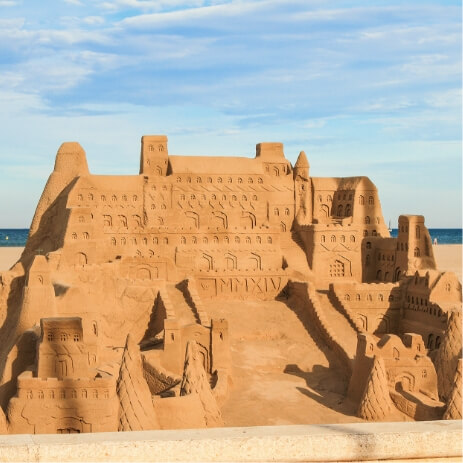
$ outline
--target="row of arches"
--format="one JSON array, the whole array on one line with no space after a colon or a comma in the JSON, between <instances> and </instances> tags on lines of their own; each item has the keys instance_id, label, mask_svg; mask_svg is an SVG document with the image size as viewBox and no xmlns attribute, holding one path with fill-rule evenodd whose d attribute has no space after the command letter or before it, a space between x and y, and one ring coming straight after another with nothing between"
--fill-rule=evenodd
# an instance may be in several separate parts
<instances>
[{"instance_id":1,"label":"row of arches","mask_svg":"<svg viewBox=\"0 0 463 463\"><path fill-rule=\"evenodd\" d=\"M94 389L86 390L88 389L49 389L47 390L35 390L37 391L29 390L26 393L26 398L29 399L35 399L33 398L43 399L47 398L52 399L58 398L61 399L65 399L67 398L74 399L78 398L83 399L91 398L96 399L100 398L109 399L109 390L107 389L102 390Z\"/></svg>"},{"instance_id":2,"label":"row of arches","mask_svg":"<svg viewBox=\"0 0 463 463\"><path fill-rule=\"evenodd\" d=\"M336 235L331 235L330 237L330 241L331 243L335 243L337 240L337 239ZM346 242L346 236L344 235L340 235L339 237L339 241L342 243ZM321 243L325 243L326 241L326 237L325 235L321 235L320 237L320 241ZM351 243L355 243L356 239L354 235L350 235L350 237L349 239Z\"/></svg>"},{"instance_id":3,"label":"row of arches","mask_svg":"<svg viewBox=\"0 0 463 463\"><path fill-rule=\"evenodd\" d=\"M226 179L220 176L218 177L204 177L198 176L193 179L191 176L184 177L180 176L176 176L176 182L179 183L185 182L186 183L192 183L193 181L198 184L203 183L225 183L225 182L230 184L234 182L240 184L246 183L251 184L255 183L262 184L264 179L261 177L248 177L243 179L243 177L227 177Z\"/></svg>"},{"instance_id":4,"label":"row of arches","mask_svg":"<svg viewBox=\"0 0 463 463\"><path fill-rule=\"evenodd\" d=\"M356 293L355 296L355 301L359 302L363 300L365 300L368 302L372 302L374 299L381 302L385 300L386 297L383 293L379 293L375 298L371 293L366 293L368 294L362 296L360 293ZM345 301L350 301L351 299L351 294L347 293L343 296ZM394 301L394 296L390 293L387 297L388 301Z\"/></svg>"}]
</instances>

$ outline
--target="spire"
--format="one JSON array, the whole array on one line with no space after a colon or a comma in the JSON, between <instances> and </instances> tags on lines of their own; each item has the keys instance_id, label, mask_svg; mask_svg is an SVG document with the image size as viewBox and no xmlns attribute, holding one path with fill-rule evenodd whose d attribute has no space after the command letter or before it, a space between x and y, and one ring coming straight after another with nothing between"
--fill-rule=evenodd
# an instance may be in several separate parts
<instances>
[{"instance_id":1,"label":"spire","mask_svg":"<svg viewBox=\"0 0 463 463\"><path fill-rule=\"evenodd\" d=\"M309 168L310 166L305 153L304 151L301 151L299 154L298 158L294 167L297 168Z\"/></svg>"}]
</instances>

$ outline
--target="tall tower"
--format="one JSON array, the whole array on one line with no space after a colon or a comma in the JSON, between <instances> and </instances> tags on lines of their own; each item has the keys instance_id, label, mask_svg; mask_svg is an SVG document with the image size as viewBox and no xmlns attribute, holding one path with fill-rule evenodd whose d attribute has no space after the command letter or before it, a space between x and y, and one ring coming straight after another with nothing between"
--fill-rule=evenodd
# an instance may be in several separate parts
<instances>
[{"instance_id":1,"label":"tall tower","mask_svg":"<svg viewBox=\"0 0 463 463\"><path fill-rule=\"evenodd\" d=\"M141 140L141 152L140 173L149 176L167 176L168 158L168 150L167 137L163 135L149 135L151 136L144 135Z\"/></svg>"},{"instance_id":2,"label":"tall tower","mask_svg":"<svg viewBox=\"0 0 463 463\"><path fill-rule=\"evenodd\" d=\"M301 151L294 166L293 173L295 184L295 193L296 219L299 224L308 224L312 222L313 215L312 210L312 203L309 173L310 166L304 151Z\"/></svg>"}]
</instances>

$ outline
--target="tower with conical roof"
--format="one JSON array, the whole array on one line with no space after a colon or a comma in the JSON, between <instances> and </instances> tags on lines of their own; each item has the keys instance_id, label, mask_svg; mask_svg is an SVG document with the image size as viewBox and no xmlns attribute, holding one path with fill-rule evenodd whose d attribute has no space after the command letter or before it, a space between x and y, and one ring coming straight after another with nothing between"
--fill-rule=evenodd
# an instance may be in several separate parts
<instances>
[{"instance_id":1,"label":"tower with conical roof","mask_svg":"<svg viewBox=\"0 0 463 463\"><path fill-rule=\"evenodd\" d=\"M312 203L311 184L309 174L309 170L310 166L304 151L300 151L299 155L293 170L295 185L295 195L296 217L297 222L301 225L304 224L308 224L312 222Z\"/></svg>"}]
</instances>

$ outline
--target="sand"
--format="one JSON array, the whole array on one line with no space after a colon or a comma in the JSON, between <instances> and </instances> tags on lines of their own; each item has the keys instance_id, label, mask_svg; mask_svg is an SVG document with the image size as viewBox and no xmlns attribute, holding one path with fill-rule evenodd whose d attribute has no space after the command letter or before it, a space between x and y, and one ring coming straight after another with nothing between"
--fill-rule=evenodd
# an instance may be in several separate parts
<instances>
[{"instance_id":1,"label":"sand","mask_svg":"<svg viewBox=\"0 0 463 463\"><path fill-rule=\"evenodd\" d=\"M462 245L455 245L434 245L433 249L439 270L453 271L458 277L461 282L462 280ZM22 247L0 247L0 271L8 270L19 258L23 249Z\"/></svg>"},{"instance_id":2,"label":"sand","mask_svg":"<svg viewBox=\"0 0 463 463\"><path fill-rule=\"evenodd\" d=\"M17 262L20 257L22 252L24 248L22 247L0 247L0 271L4 271L7 270Z\"/></svg>"}]
</instances>

